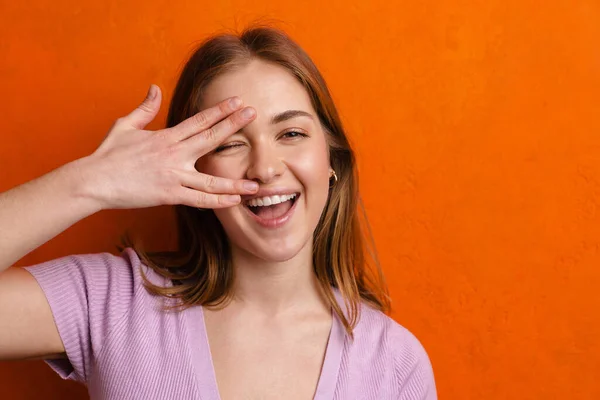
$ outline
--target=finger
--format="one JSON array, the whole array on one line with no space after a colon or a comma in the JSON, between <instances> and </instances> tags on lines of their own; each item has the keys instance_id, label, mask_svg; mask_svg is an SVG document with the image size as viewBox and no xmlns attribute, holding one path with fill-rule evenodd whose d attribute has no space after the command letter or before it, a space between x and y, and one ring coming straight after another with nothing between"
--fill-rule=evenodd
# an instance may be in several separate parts
<instances>
[{"instance_id":1,"label":"finger","mask_svg":"<svg viewBox=\"0 0 600 400\"><path fill-rule=\"evenodd\" d=\"M258 190L259 186L256 182L242 179L238 180L214 176L196 172L190 172L182 176L182 184L189 188L202 191L207 193L218 194L241 194L245 195L254 193Z\"/></svg>"},{"instance_id":2,"label":"finger","mask_svg":"<svg viewBox=\"0 0 600 400\"><path fill-rule=\"evenodd\" d=\"M152 84L149 89L145 99L138 107L129 114L121 119L121 121L136 129L144 129L155 117L160 109L161 99L161 93L160 89L156 84Z\"/></svg>"},{"instance_id":3,"label":"finger","mask_svg":"<svg viewBox=\"0 0 600 400\"><path fill-rule=\"evenodd\" d=\"M222 194L220 195L207 193L189 188L181 187L179 194L180 200L179 204L186 205L192 207L208 209L224 208L234 206L241 202L241 196L237 195Z\"/></svg>"},{"instance_id":4,"label":"finger","mask_svg":"<svg viewBox=\"0 0 600 400\"><path fill-rule=\"evenodd\" d=\"M236 96L225 100L210 108L204 110L183 121L177 125L169 129L178 141L184 140L192 136L209 128L218 122L222 120L242 106L242 101Z\"/></svg>"},{"instance_id":5,"label":"finger","mask_svg":"<svg viewBox=\"0 0 600 400\"><path fill-rule=\"evenodd\" d=\"M198 158L208 153L220 145L227 138L240 130L254 119L256 115L256 111L251 107L248 107L236 112L226 119L200 133L189 138L182 143L185 147L190 149L194 156Z\"/></svg>"}]
</instances>

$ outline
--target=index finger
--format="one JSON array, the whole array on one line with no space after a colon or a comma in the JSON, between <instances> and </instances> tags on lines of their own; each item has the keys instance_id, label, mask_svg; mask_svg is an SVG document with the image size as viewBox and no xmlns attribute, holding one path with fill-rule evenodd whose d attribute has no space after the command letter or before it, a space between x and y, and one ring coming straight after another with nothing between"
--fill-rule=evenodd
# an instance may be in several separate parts
<instances>
[{"instance_id":1,"label":"index finger","mask_svg":"<svg viewBox=\"0 0 600 400\"><path fill-rule=\"evenodd\" d=\"M172 131L169 135L173 135L177 141L182 141L196 134L209 128L225 118L242 106L242 102L240 98L235 96L225 100L210 108L203 110L188 118L168 130Z\"/></svg>"}]
</instances>

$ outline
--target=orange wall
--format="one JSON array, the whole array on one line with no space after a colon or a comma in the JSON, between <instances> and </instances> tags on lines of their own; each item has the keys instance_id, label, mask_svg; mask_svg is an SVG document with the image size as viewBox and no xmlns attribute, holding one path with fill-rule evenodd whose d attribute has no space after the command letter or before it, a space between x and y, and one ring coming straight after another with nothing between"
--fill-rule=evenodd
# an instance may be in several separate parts
<instances>
[{"instance_id":1,"label":"orange wall","mask_svg":"<svg viewBox=\"0 0 600 400\"><path fill-rule=\"evenodd\" d=\"M2 126L0 190L5 190L94 150L115 118L128 112L142 99L151 81L160 85L169 99L180 67L196 41L222 27L241 26L260 15L275 18L312 56L326 77L358 151L365 200L395 303L394 317L419 337L431 356L441 399L600 399L600 317L600 246L600 4L596 1L402 1L290 2L268 1L190 2L147 0L134 6L115 1L84 2L33 0L27 2L5 1L0 6L0 86ZM109 211L88 218L18 263L24 266L70 253L112 251L120 232L143 217L156 218L149 231L156 232L169 215L161 209L130 212ZM63 382L40 362L0 363L0 398L87 398L81 386ZM165 119L166 103L152 127L158 128Z\"/></svg>"}]
</instances>

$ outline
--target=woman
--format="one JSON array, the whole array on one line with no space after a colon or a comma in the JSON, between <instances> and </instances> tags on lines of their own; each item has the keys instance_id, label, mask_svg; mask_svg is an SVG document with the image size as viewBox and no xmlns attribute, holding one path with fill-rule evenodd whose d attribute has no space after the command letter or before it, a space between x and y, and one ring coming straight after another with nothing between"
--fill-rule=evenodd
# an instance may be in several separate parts
<instances>
[{"instance_id":1,"label":"woman","mask_svg":"<svg viewBox=\"0 0 600 400\"><path fill-rule=\"evenodd\" d=\"M166 128L152 133L143 129L158 113L162 95L154 84L143 103L128 116L118 119L99 148L92 154L1 195L0 226L11 228L0 232L0 314L8 327L0 331L0 359L42 358L64 378L85 382L93 399L436 399L436 390L428 355L415 337L383 313L389 310L387 291L373 251L361 232L360 206L354 156L323 78L304 51L282 32L269 28L252 28L239 35L220 35L205 41L191 57L181 75L170 106ZM21 269L7 267L76 222L103 209L150 207L163 204L176 205L179 241L176 252L148 253L129 239L118 257L107 253L69 256ZM20 210L28 210L24 220Z\"/></svg>"}]
</instances>

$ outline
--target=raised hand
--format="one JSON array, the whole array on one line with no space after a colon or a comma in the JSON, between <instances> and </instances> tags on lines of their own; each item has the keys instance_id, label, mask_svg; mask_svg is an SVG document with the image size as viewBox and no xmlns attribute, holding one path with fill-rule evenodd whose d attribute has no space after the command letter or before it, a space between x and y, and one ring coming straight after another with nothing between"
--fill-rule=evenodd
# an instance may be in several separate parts
<instances>
[{"instance_id":1,"label":"raised hand","mask_svg":"<svg viewBox=\"0 0 600 400\"><path fill-rule=\"evenodd\" d=\"M201 208L219 208L231 206L240 203L240 195L253 193L259 188L255 181L234 180L203 174L194 169L198 159L213 150L229 136L241 129L255 118L256 112L252 107L242 108L242 101L236 97L228 99L211 108L202 111L173 127L156 131L143 130L155 117L161 105L161 92L157 85L152 85L145 100L128 115L117 119L102 143L92 155L80 160L86 171L82 176L89 180L86 184L90 193L100 202L102 209L129 209L178 204Z\"/></svg>"}]
</instances>

